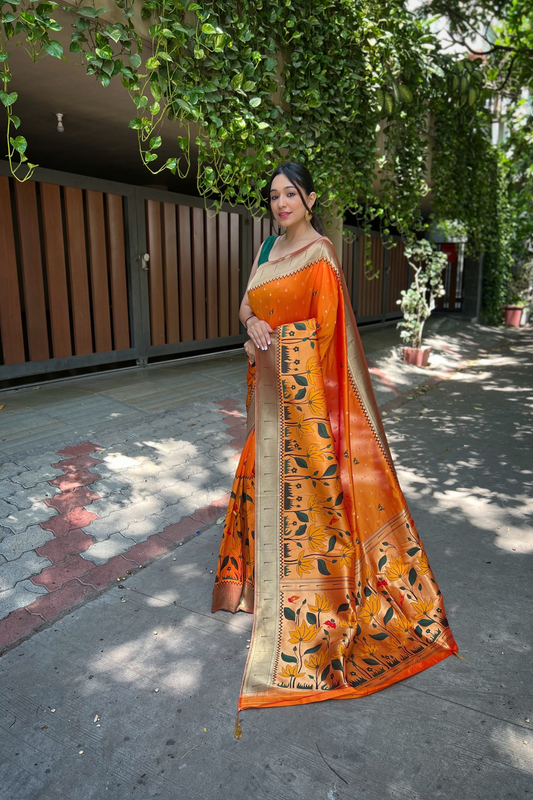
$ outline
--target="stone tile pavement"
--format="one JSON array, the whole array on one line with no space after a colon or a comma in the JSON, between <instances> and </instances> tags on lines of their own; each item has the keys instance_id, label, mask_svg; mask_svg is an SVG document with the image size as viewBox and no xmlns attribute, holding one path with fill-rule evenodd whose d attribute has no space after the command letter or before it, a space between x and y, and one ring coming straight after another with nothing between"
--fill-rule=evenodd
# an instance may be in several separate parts
<instances>
[{"instance_id":1,"label":"stone tile pavement","mask_svg":"<svg viewBox=\"0 0 533 800\"><path fill-rule=\"evenodd\" d=\"M245 360L241 352L62 382L2 394L0 418L0 655L65 613L157 559L224 516L238 456L245 439ZM481 328L446 316L430 320L427 342L435 348L429 369L410 368L401 362L399 340L395 327L361 331L381 411L385 416L401 404L518 337L520 332Z\"/></svg>"},{"instance_id":2,"label":"stone tile pavement","mask_svg":"<svg viewBox=\"0 0 533 800\"><path fill-rule=\"evenodd\" d=\"M38 629L66 609L76 605L174 547L225 513L237 455L244 442L245 416L242 402L233 398L193 404L178 411L152 413L149 427L123 425L120 431L101 431L97 442L87 441L35 455L33 460L4 462L4 498L0 511L0 650L20 636Z\"/></svg>"},{"instance_id":3,"label":"stone tile pavement","mask_svg":"<svg viewBox=\"0 0 533 800\"><path fill-rule=\"evenodd\" d=\"M533 790L533 719L531 577L533 555L531 442L533 435L533 328L517 332L497 332L481 358L466 346L468 366L431 385L431 370L409 375L409 394L383 393L380 404L401 402L384 419L401 483L444 597L448 619L464 660L450 658L381 692L359 699L246 711L240 715L243 738L233 738L236 707L253 621L250 614L210 613L212 583L222 525L214 523L189 541L130 574L62 613L0 657L0 800L378 800L529 800ZM92 523L86 517L106 495L106 452L55 454L83 441L100 444L100 432L79 425L76 441L59 441L49 450L49 465L82 458L99 458L99 463L83 468L105 477L86 486L102 496L80 511L67 511L55 530L58 544L71 523L89 537ZM384 329L381 342L364 338L378 370L391 332ZM143 448L157 440L153 433L119 443ZM134 400L136 377L130 376L124 399ZM157 473L133 484L157 487ZM219 399L233 395L219 385ZM179 370L168 367L179 385ZM43 417L54 410L40 405ZM478 329L463 330L477 339ZM192 394L180 407L190 408ZM441 330L442 343L452 346ZM173 439L172 426L164 435Z\"/></svg>"}]
</instances>

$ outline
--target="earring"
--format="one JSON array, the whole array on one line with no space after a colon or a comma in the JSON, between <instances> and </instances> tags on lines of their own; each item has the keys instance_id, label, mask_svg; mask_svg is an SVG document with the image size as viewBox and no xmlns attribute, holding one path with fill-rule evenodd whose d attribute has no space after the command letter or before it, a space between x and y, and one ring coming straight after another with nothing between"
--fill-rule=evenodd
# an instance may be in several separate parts
<instances>
[{"instance_id":1,"label":"earring","mask_svg":"<svg viewBox=\"0 0 533 800\"><path fill-rule=\"evenodd\" d=\"M305 218L308 222L311 221L312 217L312 212L309 210L308 209L305 213Z\"/></svg>"}]
</instances>

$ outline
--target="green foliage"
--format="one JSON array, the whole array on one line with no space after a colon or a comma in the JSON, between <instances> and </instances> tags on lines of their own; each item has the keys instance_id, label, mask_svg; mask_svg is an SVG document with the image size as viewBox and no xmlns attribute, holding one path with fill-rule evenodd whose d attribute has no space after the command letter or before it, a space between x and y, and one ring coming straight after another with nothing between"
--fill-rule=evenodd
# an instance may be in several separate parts
<instances>
[{"instance_id":1,"label":"green foliage","mask_svg":"<svg viewBox=\"0 0 533 800\"><path fill-rule=\"evenodd\" d=\"M54 2L21 2L21 0L11 0L11 3L3 3L0 7L0 83L4 86L0 93L0 100L6 110L7 118L7 155L12 173L20 180L26 180L31 177L36 166L30 162L25 154L27 143L25 138L20 135L12 137L12 130L20 127L20 118L14 114L13 108L18 98L18 93L8 91L12 76L9 67L9 55L8 46L13 38L18 37L35 62L44 54L63 59L63 48L59 42L50 37L62 27L49 16L59 5Z\"/></svg>"},{"instance_id":2,"label":"green foliage","mask_svg":"<svg viewBox=\"0 0 533 800\"><path fill-rule=\"evenodd\" d=\"M504 156L499 150L493 150L491 181L487 186L487 193L492 196L492 217L490 227L487 223L486 234L487 238L483 266L482 315L485 322L496 325L501 323L501 307L509 298L513 261L513 246L516 236L516 225L511 201L512 187L510 183L508 165Z\"/></svg>"},{"instance_id":3,"label":"green foliage","mask_svg":"<svg viewBox=\"0 0 533 800\"><path fill-rule=\"evenodd\" d=\"M528 296L532 288L529 265L533 259L533 99L533 4L528 0L505 0L496 4L491 0L426 0L421 13L442 15L446 20L450 40L460 45L474 57L483 56L478 73L482 76L486 106L451 107L447 98L443 96L433 109L436 117L436 139L434 172L437 191L436 213L440 216L445 213L465 221L469 236L468 251L477 253L484 252L483 313L486 321L496 324L500 321L500 305L516 292ZM490 122L496 122L507 131L497 149L490 144ZM471 132L470 142L464 137ZM451 130L456 123L458 132Z\"/></svg>"},{"instance_id":4,"label":"green foliage","mask_svg":"<svg viewBox=\"0 0 533 800\"><path fill-rule=\"evenodd\" d=\"M50 37L62 29L61 25L50 16L59 4L55 2L28 0L11 0L7 3L0 1L0 80L4 87L0 94L0 100L6 108L7 118L7 154L13 175L23 182L31 177L37 165L30 163L25 153L27 143L23 136L11 137L12 126L17 130L21 123L19 117L14 115L13 106L19 97L16 92L8 93L8 86L13 78L9 68L9 46L22 45L35 63L46 55L65 60L62 44ZM117 0L116 4L123 9L124 23L107 24L102 18L108 8L82 5L82 0L77 0L76 5L63 7L75 17L71 39L70 53L80 53L86 64L88 74L93 74L106 87L114 75L121 75L129 80L134 78L134 73L130 66L125 65L122 57L131 53L133 43L140 52L142 48L141 40L135 32L131 20L133 13L132 0ZM136 53L134 57L140 65L140 58Z\"/></svg>"},{"instance_id":5,"label":"green foliage","mask_svg":"<svg viewBox=\"0 0 533 800\"><path fill-rule=\"evenodd\" d=\"M435 306L437 298L444 295L445 291L443 285L442 274L447 262L447 257L445 253L438 251L426 240L419 240L406 247L405 254L413 273L413 281L409 289L401 291L401 300L396 301L401 307L404 319L398 323L398 328L402 328L400 335L407 346L420 348L422 344L423 327Z\"/></svg>"},{"instance_id":6,"label":"green foliage","mask_svg":"<svg viewBox=\"0 0 533 800\"><path fill-rule=\"evenodd\" d=\"M464 60L450 64L445 82L436 85L430 103L433 122L432 176L435 186L434 215L439 220L451 219L461 223L468 237L468 253L479 254L484 249L487 218L491 211L491 199L485 189L491 170L491 138L490 117L481 103L469 103L469 97L473 82L478 90L484 78L477 63ZM481 100L485 99L481 91Z\"/></svg>"},{"instance_id":7,"label":"green foliage","mask_svg":"<svg viewBox=\"0 0 533 800\"><path fill-rule=\"evenodd\" d=\"M491 117L486 107L470 103L452 94L452 102L446 93L434 93L431 106L434 123L434 138L432 176L435 182L434 214L438 220L452 219L461 224L463 231L467 235L466 254L475 257L484 256L482 311L483 319L490 324L498 324L501 316L500 307L506 296L512 262L512 244L515 223L512 206L509 201L510 191L509 172L507 160L501 151L491 143ZM467 61L463 69L470 75L480 68Z\"/></svg>"},{"instance_id":8,"label":"green foliage","mask_svg":"<svg viewBox=\"0 0 533 800\"><path fill-rule=\"evenodd\" d=\"M79 0L71 9L73 24L70 53L79 54L88 71L104 85L119 76L137 108L129 126L138 133L141 156L152 173L167 169L184 177L192 167L191 148L198 152L198 192L220 203L241 203L256 212L262 208L267 175L285 156L304 162L311 168L321 201L341 214L349 208L365 227L378 220L386 237L392 224L405 234L421 228L420 201L425 193L427 106L433 79L441 72L436 60L438 44L425 23L414 19L399 0L383 6L363 0L287 0L280 5L246 0L144 0L141 17L151 23L152 53L143 64L141 42L133 27L133 0L114 0L123 11L121 24L105 22L105 8L87 0ZM18 35L33 57L61 55L49 33L60 28L49 16L56 4L24 1L1 5L3 13L2 63L7 71L7 39ZM177 137L175 156L158 163L163 118L178 119L184 131ZM381 128L383 142L379 153L375 135ZM191 143L191 122L198 132ZM39 38L34 37L32 26L39 26Z\"/></svg>"},{"instance_id":9,"label":"green foliage","mask_svg":"<svg viewBox=\"0 0 533 800\"><path fill-rule=\"evenodd\" d=\"M362 227L379 226L386 240L393 227L411 241L423 228L421 201L428 191L427 156L430 143L433 153L431 178L436 218L456 220L466 229L470 253L486 252L487 287L484 296L487 319L493 319L508 282L512 207L504 185L513 168L509 161L505 165L490 144L490 118L486 109L488 87L507 57L502 44L500 63L488 67L459 55L445 55L427 20L407 12L404 0L376 3L369 0L285 0L278 4L257 0L142 0L141 17L148 22L153 46L145 59L140 38L135 29L133 0L112 0L122 11L120 23L106 20L107 9L92 0L78 0L66 8L72 15L70 54L78 57L88 73L105 86L118 77L132 98L136 113L128 125L137 135L142 161L153 174L167 170L184 178L196 161L198 191L219 209L223 202L243 204L256 214L264 209L263 193L269 173L285 157L300 161L310 167L321 203L338 214L351 212ZM46 56L65 58L60 43L52 37L62 27L51 17L58 4L44 0L0 0L0 98L8 116L7 144L12 173L24 181L36 167L27 160L27 139L14 133L21 123L13 110L17 100L9 67L9 46L21 44L35 61ZM518 15L519 0L512 0L503 38L520 33L520 61L529 41ZM181 124L173 156L165 160L160 156L166 117ZM529 145L522 136L524 174ZM463 24L458 15L453 24L458 32ZM463 0L449 0L454 9Z\"/></svg>"},{"instance_id":10,"label":"green foliage","mask_svg":"<svg viewBox=\"0 0 533 800\"><path fill-rule=\"evenodd\" d=\"M467 229L465 224L459 220L443 219L439 220L436 232L444 237L444 240L449 242L451 240L457 239L466 241L468 237Z\"/></svg>"}]
</instances>

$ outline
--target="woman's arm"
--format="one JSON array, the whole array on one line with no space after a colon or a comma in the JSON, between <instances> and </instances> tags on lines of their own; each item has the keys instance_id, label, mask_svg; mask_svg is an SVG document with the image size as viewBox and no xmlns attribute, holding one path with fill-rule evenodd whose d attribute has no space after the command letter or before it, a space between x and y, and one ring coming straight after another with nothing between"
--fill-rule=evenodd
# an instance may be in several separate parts
<instances>
[{"instance_id":1,"label":"woman's arm","mask_svg":"<svg viewBox=\"0 0 533 800\"><path fill-rule=\"evenodd\" d=\"M244 348L250 364L253 366L255 363L255 346L249 338L244 344Z\"/></svg>"},{"instance_id":2,"label":"woman's arm","mask_svg":"<svg viewBox=\"0 0 533 800\"><path fill-rule=\"evenodd\" d=\"M241 321L246 328L249 335L255 346L265 351L271 343L269 333L273 330L268 322L260 320L254 315L250 307L248 297L248 287L258 268L258 262L260 253L263 245L262 244L256 255L250 275L247 288L240 306L239 317Z\"/></svg>"},{"instance_id":3,"label":"woman's arm","mask_svg":"<svg viewBox=\"0 0 533 800\"><path fill-rule=\"evenodd\" d=\"M262 246L262 244L257 253L253 263L247 287L242 301L240 306L239 317L242 323L246 326L246 322L249 317L253 316L253 313L250 308L248 300L248 287L250 284L257 271L259 258Z\"/></svg>"}]
</instances>

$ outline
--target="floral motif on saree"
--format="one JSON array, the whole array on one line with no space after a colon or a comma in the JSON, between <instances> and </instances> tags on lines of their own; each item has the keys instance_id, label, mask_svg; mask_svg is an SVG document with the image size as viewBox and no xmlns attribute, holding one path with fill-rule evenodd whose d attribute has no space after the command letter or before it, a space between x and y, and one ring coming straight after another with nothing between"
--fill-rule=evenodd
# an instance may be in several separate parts
<instances>
[{"instance_id":1,"label":"floral motif on saree","mask_svg":"<svg viewBox=\"0 0 533 800\"><path fill-rule=\"evenodd\" d=\"M236 474L224 528L212 608L254 610L254 628L238 708L295 704L369 694L440 661L457 650L427 557L398 483L339 266L331 241L323 237L294 255L260 266L249 288L250 307L259 318L268 320L275 330L268 351L258 353L255 389L253 371L249 373L248 403L250 430Z\"/></svg>"}]
</instances>

